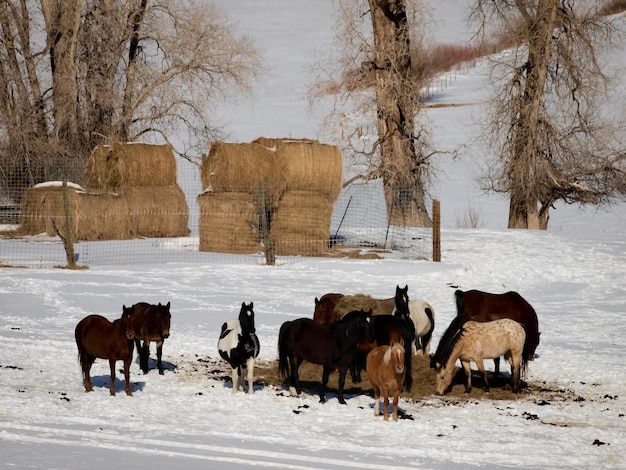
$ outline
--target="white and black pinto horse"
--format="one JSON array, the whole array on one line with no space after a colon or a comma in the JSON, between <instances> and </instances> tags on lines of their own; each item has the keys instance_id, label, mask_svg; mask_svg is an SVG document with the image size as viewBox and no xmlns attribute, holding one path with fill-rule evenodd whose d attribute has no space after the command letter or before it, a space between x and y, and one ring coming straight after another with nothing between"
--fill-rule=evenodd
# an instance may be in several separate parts
<instances>
[{"instance_id":1,"label":"white and black pinto horse","mask_svg":"<svg viewBox=\"0 0 626 470\"><path fill-rule=\"evenodd\" d=\"M412 321L415 329L414 354L426 355L430 355L430 344L435 326L435 313L433 307L427 302L423 300L412 300L408 302L409 313L409 317Z\"/></svg>"},{"instance_id":2,"label":"white and black pinto horse","mask_svg":"<svg viewBox=\"0 0 626 470\"><path fill-rule=\"evenodd\" d=\"M248 306L243 302L241 308L238 318L229 320L222 325L221 333L218 343L218 350L221 357L229 363L232 369L232 390L234 394L239 390L244 390L244 383L242 377L242 369L247 368L248 393L254 393L253 382L253 378L255 359L259 355L260 349L259 341L255 333L255 327L253 305L252 301Z\"/></svg>"}]
</instances>

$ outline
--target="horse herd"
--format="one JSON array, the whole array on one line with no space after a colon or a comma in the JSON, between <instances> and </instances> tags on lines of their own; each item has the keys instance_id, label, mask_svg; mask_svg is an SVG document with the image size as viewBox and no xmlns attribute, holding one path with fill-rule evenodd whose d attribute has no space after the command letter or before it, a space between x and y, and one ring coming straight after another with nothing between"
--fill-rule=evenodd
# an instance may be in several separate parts
<instances>
[{"instance_id":1,"label":"horse herd","mask_svg":"<svg viewBox=\"0 0 626 470\"><path fill-rule=\"evenodd\" d=\"M386 421L389 414L389 399L393 398L392 418L398 420L398 398L402 390L410 391L412 384L412 355L430 355L430 365L436 375L436 394L443 395L450 388L457 359L461 361L466 377L465 393L471 392L470 362L475 362L484 379L485 390L489 392L489 383L484 367L484 359L494 359L496 374L499 374L499 357L504 356L511 366L512 391L517 394L528 362L534 358L540 335L536 311L522 296L515 292L496 294L474 290L454 292L457 314L442 335L435 353L430 354L430 343L435 326L434 307L422 300L409 300L407 287L396 286L395 296L388 299L376 299L364 294L350 295L331 293L315 299L314 318L300 318L282 323L278 337L278 369L293 395L302 396L298 373L300 365L305 361L323 366L319 401L324 402L330 373L338 371L338 402L345 405L344 386L348 370L354 383L361 382L361 372L364 368L374 391L374 413L378 417L380 400L384 400L383 413ZM162 375L162 343L169 335L171 314L169 301L167 305L139 303L128 308L124 305L121 318L111 322L98 315L89 315L76 325L75 336L86 391L91 391L90 368L96 358L109 359L111 373L110 393L114 395L115 361L123 360L126 394L132 395L129 383L129 370L135 344L139 353L140 367L144 373L148 372L149 343L154 341L157 345L157 368ZM243 302L238 317L223 324L218 342L219 355L231 366L233 393L245 389L243 374L245 369L248 383L247 392L253 393L253 368L261 347L255 329L253 303Z\"/></svg>"}]
</instances>

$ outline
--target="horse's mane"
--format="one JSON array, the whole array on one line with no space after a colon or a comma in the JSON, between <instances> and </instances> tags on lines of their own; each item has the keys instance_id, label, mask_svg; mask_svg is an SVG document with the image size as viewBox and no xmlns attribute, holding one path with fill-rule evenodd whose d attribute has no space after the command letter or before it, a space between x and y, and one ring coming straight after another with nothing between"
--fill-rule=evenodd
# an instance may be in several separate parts
<instances>
[{"instance_id":1,"label":"horse's mane","mask_svg":"<svg viewBox=\"0 0 626 470\"><path fill-rule=\"evenodd\" d=\"M439 343L435 354L431 360L435 363L440 363L443 367L447 363L456 345L462 336L464 331L463 327L469 319L464 315L457 315L452 321L442 336Z\"/></svg>"}]
</instances>

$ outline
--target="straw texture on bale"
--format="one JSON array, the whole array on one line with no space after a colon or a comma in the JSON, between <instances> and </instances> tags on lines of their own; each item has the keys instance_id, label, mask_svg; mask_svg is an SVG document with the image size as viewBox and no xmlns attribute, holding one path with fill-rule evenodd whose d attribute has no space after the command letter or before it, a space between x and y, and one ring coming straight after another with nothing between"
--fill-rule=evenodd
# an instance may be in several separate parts
<instances>
[{"instance_id":1,"label":"straw texture on bale","mask_svg":"<svg viewBox=\"0 0 626 470\"><path fill-rule=\"evenodd\" d=\"M353 295L346 295L336 304L334 311L338 319L342 318L343 316L352 311L357 310L370 311L375 312L377 307L377 303L375 299L369 295L363 294L357 294Z\"/></svg>"},{"instance_id":2,"label":"straw texture on bale","mask_svg":"<svg viewBox=\"0 0 626 470\"><path fill-rule=\"evenodd\" d=\"M338 147L306 139L273 139L261 137L253 142L276 152L278 158L283 164L283 177L286 184L285 190L292 190L313 191L325 194L333 201L337 198L342 188L342 162L341 153Z\"/></svg>"},{"instance_id":3,"label":"straw texture on bale","mask_svg":"<svg viewBox=\"0 0 626 470\"><path fill-rule=\"evenodd\" d=\"M243 192L257 194L261 183L266 194L266 201L272 207L284 191L285 186L283 164L277 157L275 152L255 143L229 143L218 141L213 143L208 155L203 159L201 170L201 179L203 190L210 190L214 192Z\"/></svg>"},{"instance_id":4,"label":"straw texture on bale","mask_svg":"<svg viewBox=\"0 0 626 470\"><path fill-rule=\"evenodd\" d=\"M189 212L184 193L178 185L169 185L171 186L137 187L120 189L118 192L129 208L128 215L128 226L132 238L145 237L151 238L188 236L189 232L188 225Z\"/></svg>"},{"instance_id":5,"label":"straw texture on bale","mask_svg":"<svg viewBox=\"0 0 626 470\"><path fill-rule=\"evenodd\" d=\"M68 211L71 216L74 240L92 241L97 240L117 240L141 237L175 237L188 235L188 208L184 194L178 186L127 188L116 193L104 192L87 192L68 188ZM51 220L53 217L60 232L67 235L67 227L63 195L63 188L57 187L30 188L26 191L22 207L21 229L28 234L36 234L45 233L50 236L56 236Z\"/></svg>"},{"instance_id":6,"label":"straw texture on bale","mask_svg":"<svg viewBox=\"0 0 626 470\"><path fill-rule=\"evenodd\" d=\"M176 161L170 145L156 145L141 143L116 143L112 145L103 145L95 147L90 156L85 169L86 184L89 189L106 190L115 190L128 187L170 186L176 185Z\"/></svg>"},{"instance_id":7,"label":"straw texture on bale","mask_svg":"<svg viewBox=\"0 0 626 470\"><path fill-rule=\"evenodd\" d=\"M253 227L258 227L258 214L255 194L240 192L205 192L197 197L198 204L200 209L199 230L199 251L247 254L258 253L261 249L258 239L258 234Z\"/></svg>"},{"instance_id":8,"label":"straw texture on bale","mask_svg":"<svg viewBox=\"0 0 626 470\"><path fill-rule=\"evenodd\" d=\"M329 252L328 246L330 235L330 224L333 208L333 204L326 195L310 191L289 191L284 194L272 218L270 236L275 243L276 255L296 255L319 256Z\"/></svg>"}]
</instances>

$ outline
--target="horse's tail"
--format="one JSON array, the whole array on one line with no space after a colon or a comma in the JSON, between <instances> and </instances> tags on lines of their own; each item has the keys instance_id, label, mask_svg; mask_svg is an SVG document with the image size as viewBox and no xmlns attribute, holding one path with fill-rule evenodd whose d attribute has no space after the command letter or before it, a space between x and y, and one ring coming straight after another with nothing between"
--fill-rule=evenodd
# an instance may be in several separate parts
<instances>
[{"instance_id":1,"label":"horse's tail","mask_svg":"<svg viewBox=\"0 0 626 470\"><path fill-rule=\"evenodd\" d=\"M287 354L287 349L285 343L284 333L286 326L288 322L282 324L279 330L278 344L279 362L278 366L281 377L285 378L289 376L289 364Z\"/></svg>"},{"instance_id":2,"label":"horse's tail","mask_svg":"<svg viewBox=\"0 0 626 470\"><path fill-rule=\"evenodd\" d=\"M457 316L462 314L465 312L464 299L464 292L460 290L456 290L454 294L455 298L456 308L457 306Z\"/></svg>"}]
</instances>

